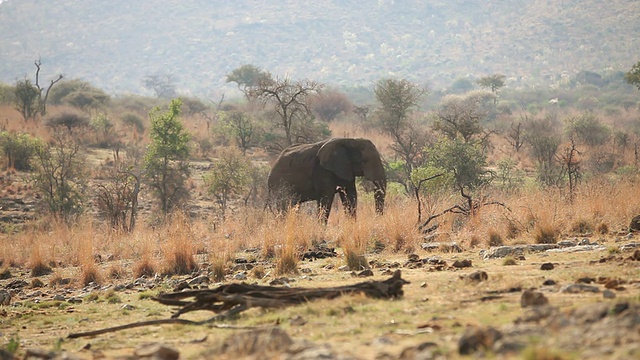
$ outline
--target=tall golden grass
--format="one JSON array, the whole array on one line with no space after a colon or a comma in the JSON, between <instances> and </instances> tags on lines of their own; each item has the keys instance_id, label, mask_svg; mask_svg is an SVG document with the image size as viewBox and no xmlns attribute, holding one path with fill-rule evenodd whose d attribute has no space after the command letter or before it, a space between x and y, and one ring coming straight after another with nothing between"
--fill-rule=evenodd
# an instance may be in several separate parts
<instances>
[{"instance_id":1,"label":"tall golden grass","mask_svg":"<svg viewBox=\"0 0 640 360\"><path fill-rule=\"evenodd\" d=\"M384 216L376 216L372 199L362 194L357 219L350 219L342 210L340 204L335 205L327 225L323 225L314 211L314 204L305 205L279 216L267 210L246 208L214 227L208 219L192 219L182 215L174 216L156 228L145 227L143 219L131 234L117 233L94 224L94 218L84 216L73 226L52 222L48 227L0 235L0 262L5 266L25 267L40 274L47 267L77 267L77 278L80 284L103 281L102 271L95 258L119 260L132 276L163 274L186 274L197 270L199 263L210 262L218 280L222 280L231 261L237 256L251 256L271 261L277 274L296 273L302 252L323 241L340 248L346 262L353 268L366 267L366 256L375 251L401 253L418 251L426 236L417 230L417 207L415 200L400 196L390 196ZM503 244L547 242L592 231L596 236L611 237L627 229L630 219L640 213L640 187L636 178L613 180L591 180L580 183L571 202L564 189L539 189L532 187L510 194L494 193L491 199L503 203L505 207L493 205L482 207L472 218L456 214L446 214L437 219L439 226L432 241L455 241L465 248ZM441 211L461 199L448 197L437 201L429 209L433 212Z\"/></svg>"}]
</instances>

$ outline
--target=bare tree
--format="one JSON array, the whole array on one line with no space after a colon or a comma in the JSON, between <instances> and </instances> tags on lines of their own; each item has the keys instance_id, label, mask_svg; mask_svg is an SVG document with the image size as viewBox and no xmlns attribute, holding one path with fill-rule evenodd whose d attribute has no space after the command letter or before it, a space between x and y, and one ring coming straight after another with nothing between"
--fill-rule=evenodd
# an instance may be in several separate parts
<instances>
[{"instance_id":1,"label":"bare tree","mask_svg":"<svg viewBox=\"0 0 640 360\"><path fill-rule=\"evenodd\" d=\"M306 130L301 128L296 129L296 125L308 123L313 117L310 105L310 98L314 95L319 94L324 85L315 81L309 80L293 81L288 77L280 79L261 78L256 85L248 90L249 98L262 102L265 106L270 104L277 115L276 125L284 130L286 146L290 145L299 140L298 135L305 137L303 133L298 134L296 130Z\"/></svg>"},{"instance_id":2,"label":"bare tree","mask_svg":"<svg viewBox=\"0 0 640 360\"><path fill-rule=\"evenodd\" d=\"M157 73L147 75L143 78L142 83L144 87L151 90L155 93L158 98L163 99L171 99L175 98L177 94L176 89L176 79L174 75L171 74Z\"/></svg>"},{"instance_id":3,"label":"bare tree","mask_svg":"<svg viewBox=\"0 0 640 360\"><path fill-rule=\"evenodd\" d=\"M34 65L36 66L35 83L35 87L39 90L40 108L41 115L46 115L46 103L50 92L53 86L58 82L63 79L63 75L59 74L57 79L51 80L49 85L46 89L44 98L42 98L42 91L44 90L39 84L39 75L41 68L41 59L34 60Z\"/></svg>"}]
</instances>

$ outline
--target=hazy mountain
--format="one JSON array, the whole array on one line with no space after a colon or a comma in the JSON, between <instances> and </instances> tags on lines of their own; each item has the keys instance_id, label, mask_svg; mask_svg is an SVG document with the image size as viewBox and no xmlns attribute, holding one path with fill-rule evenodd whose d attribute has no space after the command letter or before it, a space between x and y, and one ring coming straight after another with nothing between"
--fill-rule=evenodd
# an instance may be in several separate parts
<instances>
[{"instance_id":1,"label":"hazy mountain","mask_svg":"<svg viewBox=\"0 0 640 360\"><path fill-rule=\"evenodd\" d=\"M203 95L225 87L225 76L232 70L248 62L279 76L287 74L295 78L308 78L339 86L369 85L382 77L394 76L437 87L449 86L455 79L466 76L476 77L498 72L507 75L512 86L540 83L561 73L574 74L581 70L597 71L626 70L640 59L640 0L452 0L448 1L390 0L368 1L344 0L288 1L158 0L5 0L0 3L0 81L10 83L26 75L33 77L35 59L41 56L45 81L61 72L68 78L82 78L110 92L145 92L140 83L145 74L160 73L175 75L180 91Z\"/></svg>"}]
</instances>

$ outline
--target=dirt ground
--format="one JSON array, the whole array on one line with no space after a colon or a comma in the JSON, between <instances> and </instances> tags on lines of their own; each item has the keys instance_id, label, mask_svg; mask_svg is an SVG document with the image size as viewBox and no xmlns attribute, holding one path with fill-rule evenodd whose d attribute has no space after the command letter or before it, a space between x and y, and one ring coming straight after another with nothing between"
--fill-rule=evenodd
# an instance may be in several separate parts
<instances>
[{"instance_id":1,"label":"dirt ground","mask_svg":"<svg viewBox=\"0 0 640 360\"><path fill-rule=\"evenodd\" d=\"M398 299L373 299L360 295L348 295L276 309L251 308L233 317L207 325L166 324L145 326L93 336L70 339L68 335L143 321L169 318L175 309L152 300L151 296L184 288L196 289L214 288L222 283L213 283L207 264L202 264L200 273L182 276L133 279L129 277L79 289L63 281L79 270L74 268L56 269L53 274L33 278L27 269L8 268L1 275L0 288L11 295L10 305L0 306L0 333L3 348L15 352L15 357L130 358L154 357L164 359L245 358L270 359L452 359L468 357L550 359L640 359L640 253L632 246L617 251L621 244L611 238L597 250L541 252L526 251L518 256L485 260L475 251L451 252L418 250L415 254L368 254L373 276L344 269L341 251L336 249L337 256L299 262L299 274L277 279L271 275L272 264L263 264L267 274L259 280L242 260L229 272L224 283L243 282L265 285L316 288L354 284L359 282L388 279L397 268L409 283L403 286L404 296ZM179 317L192 320L205 320L216 314L209 311L195 311ZM99 265L105 269L114 263L106 259ZM129 263L117 264L126 269Z\"/></svg>"}]
</instances>

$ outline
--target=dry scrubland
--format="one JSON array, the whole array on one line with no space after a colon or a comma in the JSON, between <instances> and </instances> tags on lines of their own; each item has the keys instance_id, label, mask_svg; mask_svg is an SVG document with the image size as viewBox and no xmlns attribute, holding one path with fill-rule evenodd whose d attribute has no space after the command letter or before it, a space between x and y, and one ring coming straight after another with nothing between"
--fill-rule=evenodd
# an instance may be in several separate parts
<instances>
[{"instance_id":1,"label":"dry scrubland","mask_svg":"<svg viewBox=\"0 0 640 360\"><path fill-rule=\"evenodd\" d=\"M640 297L638 261L626 260L631 254L619 251L620 240L634 239L626 236L631 217L640 214L638 177L606 177L583 179L570 202L566 188L541 189L529 181L509 192L494 191L489 195L506 206L484 206L472 218L450 213L438 219L439 228L429 240L444 243L457 242L463 252L449 252L446 245L430 253L421 248L426 236L418 231L416 200L390 191L385 216L375 216L371 195L361 192L357 220L346 217L338 204L325 227L317 220L312 203L280 217L266 209L236 206L223 222L205 209L195 219L176 214L163 223L152 226L144 220L152 213L143 213L133 233L114 232L88 212L70 227L43 218L16 234L2 234L0 240L1 284L17 286L12 306L0 308L0 330L4 348L17 348L18 356L33 348L70 352L86 358L128 356L142 343L159 342L178 350L184 358L238 358L253 340L259 349L260 341L240 338L245 331L279 326L296 341L306 340L323 351L346 358L414 358L429 351L433 357L458 358L458 341L468 326L492 326L507 334L523 333L522 347L495 355L500 358L561 359L598 358L604 354L622 359L639 355L638 322L629 329L607 322L606 331L574 319L575 311L604 300L601 293L560 294L559 287L589 276L601 284L614 278L623 286L607 304L626 303L637 316ZM349 284L364 280L341 268L356 272L371 265L374 279L385 279L391 269L400 268L409 283L401 300L375 300L355 295L276 310L252 309L224 323L238 328L215 328L179 325L151 326L84 339L63 339L70 333L152 319L170 318L171 310L148 299L161 291L171 291L179 284L205 274L210 288L217 284L244 281L265 284L283 276L290 286L319 287ZM523 258L483 260L478 251L499 245L550 243L577 237L602 243L607 250L575 253L525 253ZM518 327L516 320L527 315L520 305L521 290L530 288L541 290L559 312L551 317L567 317L569 325L545 324L546 319L534 322L541 327L528 332ZM387 137L342 122L331 125L334 136L362 136L371 138L386 155L390 141ZM424 214L435 213L461 201L458 194L425 199ZM406 266L410 253L424 259L435 256L448 264L442 269ZM322 244L336 249L337 257L301 261L301 254ZM3 196L29 196L29 184L3 189ZM506 148L497 137L490 164L506 156ZM477 283L463 278L474 270L485 270L489 280ZM191 186L198 202L208 201L197 178ZM201 119L186 119L190 132L207 129ZM107 161L110 156L93 152L88 161L95 166ZM287 337L272 333L266 337L268 344L287 343ZM450 267L455 260L472 260L472 268ZM551 273L540 270L540 264L550 262L556 265ZM7 129L20 129L19 120L7 119ZM32 127L28 132L47 137L44 127ZM193 313L185 318L202 319L212 314ZM234 334L240 337L227 339L226 354L220 347L221 341ZM19 179L22 175L8 170L4 176ZM544 279L553 279L557 285L543 286ZM256 160L271 160L261 152Z\"/></svg>"}]
</instances>

